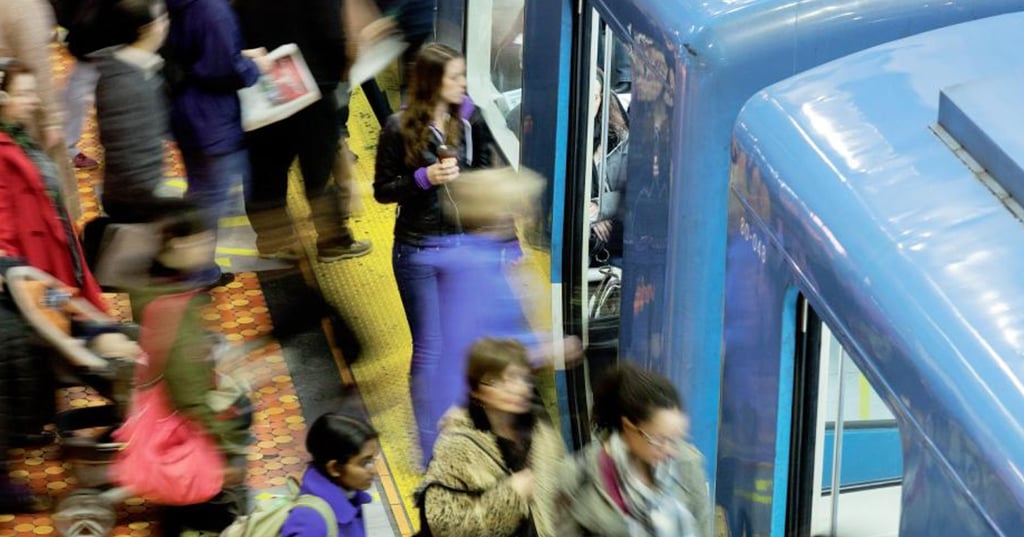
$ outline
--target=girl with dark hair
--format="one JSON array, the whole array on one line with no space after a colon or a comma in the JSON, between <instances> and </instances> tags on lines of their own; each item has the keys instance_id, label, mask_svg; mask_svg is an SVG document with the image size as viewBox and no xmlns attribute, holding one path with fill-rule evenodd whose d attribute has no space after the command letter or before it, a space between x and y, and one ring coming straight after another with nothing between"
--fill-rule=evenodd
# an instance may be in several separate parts
<instances>
[{"instance_id":1,"label":"girl with dark hair","mask_svg":"<svg viewBox=\"0 0 1024 537\"><path fill-rule=\"evenodd\" d=\"M555 535L554 495L556 490L556 467L564 455L564 445L541 408L535 404L526 346L514 340L485 338L477 342L470 351L466 374L470 396L466 407L453 407L442 420L437 445L423 484L417 493L421 512L421 533L452 537L488 535L499 537L537 535L546 537Z\"/></svg>"},{"instance_id":2,"label":"girl with dark hair","mask_svg":"<svg viewBox=\"0 0 1024 537\"><path fill-rule=\"evenodd\" d=\"M560 471L558 501L568 514L560 518L559 537L578 535L628 537L641 535L655 537L710 537L710 503L701 454L687 440L689 422L679 394L668 379L658 374L624 364L607 374L594 389L593 421L597 434L596 441L565 463Z\"/></svg>"},{"instance_id":3,"label":"girl with dark hair","mask_svg":"<svg viewBox=\"0 0 1024 537\"><path fill-rule=\"evenodd\" d=\"M361 506L372 501L367 491L371 487L376 476L374 461L380 450L377 432L367 423L359 419L332 413L328 413L319 417L310 428L305 445L313 460L304 475L300 493L316 496L324 500L333 510L337 524L339 537L362 537L366 535ZM297 507L292 510L282 528L280 535L284 537L321 537L328 534L327 523L315 509L307 507Z\"/></svg>"},{"instance_id":4,"label":"girl with dark hair","mask_svg":"<svg viewBox=\"0 0 1024 537\"><path fill-rule=\"evenodd\" d=\"M441 294L438 285L438 269L428 256L457 244L463 229L459 218L447 219L442 216L442 200L450 199L449 183L457 181L462 171L490 166L491 135L479 111L466 95L465 61L458 52L442 44L429 44L420 51L412 67L407 108L389 118L380 135L375 171L374 196L379 203L398 203L393 256L393 269L413 340L413 354L411 364L411 392L423 458L429 459L436 434L435 426L443 413L464 392L457 386L442 382L439 376L454 366L444 360L455 355L461 364L462 357L444 349L442 342ZM513 227L504 239L511 256L517 258L520 254Z\"/></svg>"}]
</instances>

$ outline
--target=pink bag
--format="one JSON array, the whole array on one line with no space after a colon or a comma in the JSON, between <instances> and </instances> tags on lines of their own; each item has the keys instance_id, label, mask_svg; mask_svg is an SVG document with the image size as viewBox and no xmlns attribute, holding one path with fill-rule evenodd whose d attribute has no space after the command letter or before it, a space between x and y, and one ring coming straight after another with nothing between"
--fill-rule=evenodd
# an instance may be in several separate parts
<instances>
[{"instance_id":1,"label":"pink bag","mask_svg":"<svg viewBox=\"0 0 1024 537\"><path fill-rule=\"evenodd\" d=\"M125 422L114 434L114 439L127 444L116 456L112 469L113 480L145 499L164 505L187 505L205 502L216 496L223 487L225 460L214 442L201 425L173 408L162 375L165 362L193 292L158 298L148 305L142 313L142 333L139 343L149 356L148 364L139 363L136 372L136 387L128 417Z\"/></svg>"}]
</instances>

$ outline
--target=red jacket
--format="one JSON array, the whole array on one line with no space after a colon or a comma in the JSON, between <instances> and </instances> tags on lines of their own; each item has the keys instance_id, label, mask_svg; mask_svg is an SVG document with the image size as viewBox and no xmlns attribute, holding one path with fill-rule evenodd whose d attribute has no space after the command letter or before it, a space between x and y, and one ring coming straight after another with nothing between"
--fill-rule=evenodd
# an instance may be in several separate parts
<instances>
[{"instance_id":1,"label":"red jacket","mask_svg":"<svg viewBox=\"0 0 1024 537\"><path fill-rule=\"evenodd\" d=\"M6 133L0 132L0 251L6 256L21 257L29 265L47 272L71 287L79 288L83 296L103 312L107 309L99 287L85 263L77 237L68 237L52 200L45 189L42 176L27 154ZM81 282L76 281L72 254L80 259L83 272Z\"/></svg>"}]
</instances>

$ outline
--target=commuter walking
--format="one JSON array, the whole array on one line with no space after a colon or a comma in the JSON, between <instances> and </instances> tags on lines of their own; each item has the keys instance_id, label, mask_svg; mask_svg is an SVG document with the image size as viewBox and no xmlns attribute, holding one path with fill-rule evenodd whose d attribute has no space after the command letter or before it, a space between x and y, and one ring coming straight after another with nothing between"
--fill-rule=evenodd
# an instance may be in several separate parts
<instances>
[{"instance_id":1,"label":"commuter walking","mask_svg":"<svg viewBox=\"0 0 1024 537\"><path fill-rule=\"evenodd\" d=\"M710 537L710 502L701 454L686 440L690 426L680 396L669 380L660 375L624 364L606 374L593 391L593 419L598 435L590 445L564 464L559 473L559 504L567 511L559 520L558 535L562 537L588 536L627 537L639 535L655 537Z\"/></svg>"},{"instance_id":2,"label":"commuter walking","mask_svg":"<svg viewBox=\"0 0 1024 537\"><path fill-rule=\"evenodd\" d=\"M167 35L168 21L164 0L119 0L110 14L109 25L111 39L117 46L107 48L95 55L96 66L100 74L96 95L97 118L100 140L105 149L104 181L101 198L104 211L114 222L131 223L151 221L161 216L156 210L164 177L165 139L169 133L168 110L164 81L161 72L163 61L157 53Z\"/></svg>"},{"instance_id":3,"label":"commuter walking","mask_svg":"<svg viewBox=\"0 0 1024 537\"><path fill-rule=\"evenodd\" d=\"M268 68L263 50L242 50L242 38L236 17L227 0L167 0L170 23L169 33L164 49L171 99L171 127L182 155L188 177L187 197L206 213L208 227L215 230L228 209L230 188L238 186L249 188L250 166L241 123L241 110L237 91L255 84L263 70Z\"/></svg>"},{"instance_id":4,"label":"commuter walking","mask_svg":"<svg viewBox=\"0 0 1024 537\"><path fill-rule=\"evenodd\" d=\"M63 114L55 94L50 58L50 45L55 40L55 19L52 7L46 0L4 0L0 5L0 58L13 58L18 60L35 75L38 88L39 106L34 119L27 126L56 165L63 202L72 221L76 221L82 215L76 180L64 157L65 145L63 139Z\"/></svg>"},{"instance_id":5,"label":"commuter walking","mask_svg":"<svg viewBox=\"0 0 1024 537\"><path fill-rule=\"evenodd\" d=\"M533 400L533 388L526 348L517 341L485 338L479 341L470 352L465 379L470 388L470 396L465 406L453 408L443 419L435 453L417 496L421 511L421 526L426 525L432 535L451 537L490 535L498 537L527 536L554 537L555 533L555 503L557 467L565 453L562 441L549 422L546 414Z\"/></svg>"},{"instance_id":6,"label":"commuter walking","mask_svg":"<svg viewBox=\"0 0 1024 537\"><path fill-rule=\"evenodd\" d=\"M453 248L461 231L458 219L448 220L442 216L441 201L449 195L448 184L458 179L461 170L490 167L492 137L480 113L466 94L465 60L454 50L442 44L429 44L421 50L413 66L408 107L389 118L380 135L375 169L374 196L378 202L398 204L394 234L393 269L413 341L410 388L423 458L428 461L436 435L437 407L432 401L434 375L444 368L457 372L464 358L452 355L443 348L441 326L443 321L437 268L429 258L432 252ZM450 151L441 159L442 145Z\"/></svg>"},{"instance_id":7,"label":"commuter walking","mask_svg":"<svg viewBox=\"0 0 1024 537\"><path fill-rule=\"evenodd\" d=\"M368 241L356 240L348 225L347 214L342 209L336 187L329 181L338 148L339 134L336 121L337 104L334 93L347 68L346 43L341 20L341 0L235 0L246 47L272 50L284 44L296 43L319 88L321 99L287 118L249 132L247 138L253 186L247 197L246 211L257 236L257 248L261 256L286 260L297 260L296 241L286 205L289 170L294 160L298 159L305 191L317 236L318 261L328 262L361 256L370 252L372 246Z\"/></svg>"},{"instance_id":8,"label":"commuter walking","mask_svg":"<svg viewBox=\"0 0 1024 537\"><path fill-rule=\"evenodd\" d=\"M99 72L89 55L117 43L110 42L111 34L104 28L115 0L57 0L54 4L57 23L66 30L65 44L75 61L66 80L62 98L65 113L64 136L68 155L74 168L91 169L98 166L98 162L78 149L88 107L93 101L99 77Z\"/></svg>"}]
</instances>

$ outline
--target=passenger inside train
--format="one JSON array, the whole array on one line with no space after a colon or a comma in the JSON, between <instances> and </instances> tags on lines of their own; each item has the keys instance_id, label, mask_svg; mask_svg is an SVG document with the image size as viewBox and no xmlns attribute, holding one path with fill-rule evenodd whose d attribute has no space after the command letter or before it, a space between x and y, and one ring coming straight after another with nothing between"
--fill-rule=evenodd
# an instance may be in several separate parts
<instances>
[{"instance_id":1,"label":"passenger inside train","mask_svg":"<svg viewBox=\"0 0 1024 537\"><path fill-rule=\"evenodd\" d=\"M542 0L5 0L0 3L0 536L547 536L655 537L1009 535L1024 522L1021 477L1020 322L1013 314L1022 267L1007 245L1019 234L1021 210L1003 170L949 114L951 106L978 124L962 85L1020 69L1013 48L1024 0L886 0L798 2ZM401 46L366 75L368 43L380 30ZM1016 110L1007 99L979 99L1005 116Z\"/></svg>"}]
</instances>

